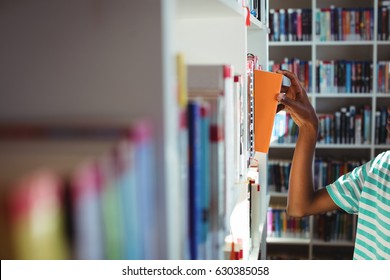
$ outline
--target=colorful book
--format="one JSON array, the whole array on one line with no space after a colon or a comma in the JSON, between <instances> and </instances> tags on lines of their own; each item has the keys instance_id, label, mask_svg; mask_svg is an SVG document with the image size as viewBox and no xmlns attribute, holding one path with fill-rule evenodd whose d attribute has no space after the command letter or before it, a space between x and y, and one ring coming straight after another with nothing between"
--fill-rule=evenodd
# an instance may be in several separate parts
<instances>
[{"instance_id":1,"label":"colorful book","mask_svg":"<svg viewBox=\"0 0 390 280\"><path fill-rule=\"evenodd\" d=\"M7 190L11 190L8 195L2 195L1 208L7 208L6 217L1 216L1 224L11 222L4 235L10 237L10 245L6 252L11 258L52 259L64 259L68 258L83 259L152 259L158 257L158 226L156 222L155 199L156 186L154 182L154 175L149 173L154 167L151 129L147 122L135 122L131 125L115 124L89 124L15 124L0 128L0 134L3 140L1 155L0 164L7 176L21 179L11 181L2 175L0 180ZM31 225L43 235L43 239L35 234L31 236ZM26 202L23 207L19 207L21 199ZM35 216L39 217L38 223Z\"/></svg>"},{"instance_id":2,"label":"colorful book","mask_svg":"<svg viewBox=\"0 0 390 280\"><path fill-rule=\"evenodd\" d=\"M204 252L201 247L203 245L201 244L203 236L202 231L202 206L204 202L202 201L204 182L204 174L202 156L203 156L202 143L201 102L190 101L188 105L188 117L189 139L189 223L190 255L192 260L204 258Z\"/></svg>"},{"instance_id":3,"label":"colorful book","mask_svg":"<svg viewBox=\"0 0 390 280\"><path fill-rule=\"evenodd\" d=\"M224 239L226 231L226 201L229 196L228 193L233 183L234 166L226 164L228 157L233 163L234 155L234 151L228 147L226 143L229 132L231 147L233 147L233 122L227 124L227 120L233 117L233 82L234 84L232 67L228 65L188 65L188 90L190 99L199 99L209 104L210 111L209 144L210 154L209 152L210 187L209 191L211 207L209 213L209 228L208 239L210 237L211 255L206 258L219 259L223 258L223 253ZM231 173L226 171L231 169Z\"/></svg>"}]
</instances>

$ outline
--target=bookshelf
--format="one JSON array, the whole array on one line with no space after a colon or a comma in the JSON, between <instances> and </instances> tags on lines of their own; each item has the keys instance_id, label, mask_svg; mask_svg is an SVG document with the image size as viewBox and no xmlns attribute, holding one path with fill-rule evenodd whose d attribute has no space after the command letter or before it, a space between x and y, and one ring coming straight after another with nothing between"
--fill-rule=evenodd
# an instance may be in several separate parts
<instances>
[{"instance_id":1,"label":"bookshelf","mask_svg":"<svg viewBox=\"0 0 390 280\"><path fill-rule=\"evenodd\" d=\"M383 38L379 34L386 33L385 24L378 24L378 20L382 19L381 14L382 1L377 0L355 1L346 0L334 2L326 0L302 0L298 1L279 1L270 3L270 17L275 14L280 17L279 11L283 8L282 17L290 13L307 11L310 16L306 21L311 23L305 27L300 26L302 32L309 30L308 35L301 40L294 36L297 29L284 28L287 34L283 37L272 35L275 31L270 23L271 35L269 43L270 66L274 63L293 69L293 58L302 63L299 68L301 79L305 81L307 92L314 107L320 116L328 114L335 116L335 112L340 111L342 107L349 109L351 105L358 109L368 106L372 109L367 112L367 139L360 141L342 142L318 141L315 157L326 161L330 164L335 160L343 163L351 161L367 161L388 148L389 142L377 142L376 121L376 111L390 104L390 97L388 87L384 88L380 82L380 72L379 63L390 60L389 43L389 38ZM315 238L315 217L310 217L309 238L287 239L272 237L267 238L267 251L271 254L267 257L315 259L351 258L353 251L353 240L347 242L341 241L321 241ZM329 84L321 84L323 76L328 74L319 70L319 64L331 61L347 60L357 63L361 61L370 66L367 72L367 81L362 81L366 86L361 89L351 89L340 87L335 89ZM332 36L330 20L339 7L343 11L355 11L355 18L369 18L358 31L357 27L350 18L350 33L343 38L336 35ZM280 139L271 145L269 156L269 162L278 161L277 165L284 166L291 160L294 150L294 139L290 142ZM281 192L284 186L279 186L278 192L271 191L271 206L282 207L286 206L286 194ZM290 254L286 254L280 249L284 247L290 249ZM284 136L283 139L293 139L293 136ZM388 14L388 7L382 10ZM334 26L344 27L336 22ZM355 27L353 33L351 25ZM289 29L292 35L288 35Z\"/></svg>"},{"instance_id":2,"label":"bookshelf","mask_svg":"<svg viewBox=\"0 0 390 280\"><path fill-rule=\"evenodd\" d=\"M145 141L145 134L152 138L147 150L148 157L143 158L142 171L146 182L139 178L140 182L149 185L150 205L149 216L153 222L149 224L148 240L141 243L149 248L135 257L151 259L189 259L186 211L177 211L186 208L186 194L183 190L183 160L181 120L181 106L178 101L179 87L182 82L176 73L181 70L177 63L177 55L181 54L184 59L185 69L189 65L232 65L234 73L246 77L248 52L259 56L259 62L265 69L268 65L268 29L266 24L251 15L247 26L246 9L241 5L247 1L223 0L200 1L180 0L142 1L102 1L83 3L76 1L57 1L41 0L33 3L6 1L2 4L4 10L0 22L0 28L4 41L0 48L1 57L0 122L3 126L22 124L55 128L59 123L69 125L72 136L79 127L80 122L94 125L103 124L103 130L118 125L127 127L141 119L150 124L151 133L141 132L138 136ZM258 205L253 233L250 237L248 227L243 233L236 229L240 238L245 239L243 258L265 258L265 221L268 198L266 194L266 157L256 154L258 165L253 169L246 167L240 180L232 180L226 183L236 189L236 195L229 206L223 234L227 236L231 231L229 222L235 210L246 199L247 177L256 178L256 183L262 187L254 203ZM103 258L123 258L121 254L97 255ZM60 258L75 258L71 251ZM244 77L242 87L246 93L247 82ZM234 171L238 163L234 162L228 167ZM108 157L103 165L110 165L112 158ZM144 199L149 199L145 191L140 191ZM120 233L111 237L117 243ZM67 172L74 166L67 161ZM97 156L108 150L104 149L96 152ZM91 151L86 157L94 157L95 153ZM114 143L122 143L120 137ZM131 148L134 142L126 142ZM72 141L80 142L76 136ZM61 150L62 157L67 151ZM107 199L112 199L110 191ZM79 151L82 147L70 152ZM124 239L124 243L131 241Z\"/></svg>"}]
</instances>

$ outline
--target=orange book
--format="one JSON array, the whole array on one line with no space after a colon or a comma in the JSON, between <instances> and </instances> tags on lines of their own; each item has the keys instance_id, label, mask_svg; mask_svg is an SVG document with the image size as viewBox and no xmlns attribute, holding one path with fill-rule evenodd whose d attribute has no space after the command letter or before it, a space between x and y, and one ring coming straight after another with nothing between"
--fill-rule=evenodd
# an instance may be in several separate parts
<instances>
[{"instance_id":1,"label":"orange book","mask_svg":"<svg viewBox=\"0 0 390 280\"><path fill-rule=\"evenodd\" d=\"M282 83L283 75L277 73L260 70L254 70L254 133L255 151L259 152L268 153L275 116L278 103L275 96L280 92Z\"/></svg>"}]
</instances>

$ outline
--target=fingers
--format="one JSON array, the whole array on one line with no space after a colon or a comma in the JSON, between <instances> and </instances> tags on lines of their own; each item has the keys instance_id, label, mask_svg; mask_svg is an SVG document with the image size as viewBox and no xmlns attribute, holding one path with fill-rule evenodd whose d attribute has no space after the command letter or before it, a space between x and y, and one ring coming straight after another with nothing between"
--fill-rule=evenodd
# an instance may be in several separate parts
<instances>
[{"instance_id":1,"label":"fingers","mask_svg":"<svg viewBox=\"0 0 390 280\"><path fill-rule=\"evenodd\" d=\"M282 85L281 87L281 91L282 93L286 93L288 91L289 87L290 86L286 86Z\"/></svg>"},{"instance_id":2,"label":"fingers","mask_svg":"<svg viewBox=\"0 0 390 280\"><path fill-rule=\"evenodd\" d=\"M291 85L293 86L297 86L297 87L301 88L301 85L299 80L295 74L294 73L287 70L278 70L275 72L282 74L287 77L291 81Z\"/></svg>"},{"instance_id":3,"label":"fingers","mask_svg":"<svg viewBox=\"0 0 390 280\"><path fill-rule=\"evenodd\" d=\"M282 105L287 106L291 106L292 102L293 102L290 98L286 97L286 95L282 93L279 93L276 98L278 102L280 102Z\"/></svg>"},{"instance_id":4,"label":"fingers","mask_svg":"<svg viewBox=\"0 0 390 280\"><path fill-rule=\"evenodd\" d=\"M287 70L277 70L276 72L284 75L289 78L292 82L295 82L299 84L299 80L298 79L294 73Z\"/></svg>"}]
</instances>

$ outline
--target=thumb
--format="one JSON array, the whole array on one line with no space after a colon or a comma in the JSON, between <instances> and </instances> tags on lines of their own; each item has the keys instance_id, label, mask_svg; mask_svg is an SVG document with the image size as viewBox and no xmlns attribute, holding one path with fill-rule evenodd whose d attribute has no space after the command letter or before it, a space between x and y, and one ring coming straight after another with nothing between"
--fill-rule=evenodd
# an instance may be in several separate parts
<instances>
[{"instance_id":1,"label":"thumb","mask_svg":"<svg viewBox=\"0 0 390 280\"><path fill-rule=\"evenodd\" d=\"M278 102L279 102L287 107L293 108L296 107L296 101L287 97L286 94L282 93L279 93L276 98Z\"/></svg>"}]
</instances>

